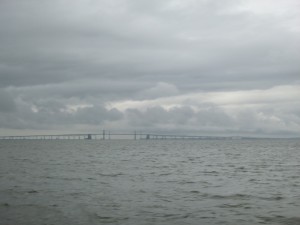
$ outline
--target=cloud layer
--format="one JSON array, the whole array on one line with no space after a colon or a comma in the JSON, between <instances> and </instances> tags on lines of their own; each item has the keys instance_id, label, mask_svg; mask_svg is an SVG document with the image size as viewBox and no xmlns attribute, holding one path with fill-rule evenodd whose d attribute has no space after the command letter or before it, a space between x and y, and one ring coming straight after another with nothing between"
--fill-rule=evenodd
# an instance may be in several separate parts
<instances>
[{"instance_id":1,"label":"cloud layer","mask_svg":"<svg viewBox=\"0 0 300 225\"><path fill-rule=\"evenodd\" d=\"M48 1L30 0L26 1L2 0L0 7L0 135L17 134L27 132L33 133L46 132L89 132L103 129L152 130L174 132L179 131L214 135L300 136L299 88L300 84L299 52L300 24L300 5L298 0L276 1L267 1L250 0L242 1L170 0L162 1L124 0L90 0L68 1L58 0Z\"/></svg>"}]
</instances>

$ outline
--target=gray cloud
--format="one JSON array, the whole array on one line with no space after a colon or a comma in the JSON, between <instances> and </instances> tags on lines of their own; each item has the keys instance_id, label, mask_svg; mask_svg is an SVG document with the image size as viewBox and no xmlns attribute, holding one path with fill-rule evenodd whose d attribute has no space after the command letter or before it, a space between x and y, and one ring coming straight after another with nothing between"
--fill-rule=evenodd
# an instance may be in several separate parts
<instances>
[{"instance_id":1,"label":"gray cloud","mask_svg":"<svg viewBox=\"0 0 300 225\"><path fill-rule=\"evenodd\" d=\"M116 121L122 119L123 114L116 109L112 109L108 110L101 105L91 106L86 106L80 105L76 108L68 107L60 102L51 100L43 102L37 102L32 105L25 102L18 102L18 110L10 113L9 115L0 114L0 123L2 128L17 129L34 129L38 130L45 129L58 129L64 126L66 130L69 130L76 125L84 125L93 127L94 126L98 127L107 121Z\"/></svg>"},{"instance_id":2,"label":"gray cloud","mask_svg":"<svg viewBox=\"0 0 300 225\"><path fill-rule=\"evenodd\" d=\"M13 97L8 93L7 92L0 89L0 112L4 113L8 113L13 112L16 108L16 107Z\"/></svg>"},{"instance_id":3,"label":"gray cloud","mask_svg":"<svg viewBox=\"0 0 300 225\"><path fill-rule=\"evenodd\" d=\"M135 126L142 128L145 127L152 129L167 129L176 130L176 128L179 130L183 129L186 130L190 129L194 131L196 130L209 129L217 127L222 126L223 128L230 124L230 121L233 122L229 116L220 109L211 105L207 106L196 113L191 107L186 106L180 107L174 107L168 110L164 109L161 107L153 107L149 108L145 111L141 111L136 109L128 109L126 112L129 122Z\"/></svg>"},{"instance_id":4,"label":"gray cloud","mask_svg":"<svg viewBox=\"0 0 300 225\"><path fill-rule=\"evenodd\" d=\"M248 130L266 132L277 129L283 132L299 135L295 128L299 125L299 113L289 113L277 110L272 111L275 105L267 105L265 125L261 125L260 108L253 108L249 111L243 112L236 110L234 118L215 102L209 102L216 107L208 112L193 110L199 105L194 101L184 106L174 103L172 110L168 110L162 105L149 105L143 110L127 106L125 112L118 109L109 112L112 102L145 101L173 96L185 96L191 93L204 93L264 90L283 85L291 86L299 84L299 21L299 4L298 0L278 1L235 0L215 1L181 1L175 0L159 1L129 0L121 1L115 0L65 1L59 0L49 1L29 0L25 1L3 0L0 3L0 127L18 128L53 128L56 120L69 125L85 124L88 131L90 124L102 124L108 127L115 126L114 122L121 121L124 129L135 129L135 126L149 126L154 123L157 129L175 129L184 124L185 129L195 129L193 123L208 131L213 130L228 132L228 129L241 131ZM71 114L61 110L75 107L84 106ZM152 116L161 113L162 120ZM198 118L206 118L206 123ZM188 118L195 118L191 123ZM277 117L282 123L276 122ZM251 128L246 123L251 123Z\"/></svg>"}]
</instances>

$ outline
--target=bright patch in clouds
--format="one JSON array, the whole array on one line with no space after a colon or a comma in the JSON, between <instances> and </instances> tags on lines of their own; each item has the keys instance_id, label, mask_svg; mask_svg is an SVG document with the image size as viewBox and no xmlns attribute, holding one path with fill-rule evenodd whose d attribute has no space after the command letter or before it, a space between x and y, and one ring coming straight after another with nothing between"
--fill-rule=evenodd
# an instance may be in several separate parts
<instances>
[{"instance_id":1,"label":"bright patch in clouds","mask_svg":"<svg viewBox=\"0 0 300 225\"><path fill-rule=\"evenodd\" d=\"M176 95L169 97L165 97L149 100L145 100L137 101L129 100L117 102L113 102L109 104L109 108L115 108L121 111L125 111L127 109L133 108L141 110L144 110L148 108L159 106L163 108L168 109L174 107L188 106L192 106L195 108L200 107L204 104L213 104L225 108L239 107L246 106L258 107L270 104L278 104L282 103L284 104L288 103L292 104L296 104L300 102L300 85L290 85L288 86L278 86L265 90L255 90L239 91L217 92L204 92L192 93L180 95Z\"/></svg>"}]
</instances>

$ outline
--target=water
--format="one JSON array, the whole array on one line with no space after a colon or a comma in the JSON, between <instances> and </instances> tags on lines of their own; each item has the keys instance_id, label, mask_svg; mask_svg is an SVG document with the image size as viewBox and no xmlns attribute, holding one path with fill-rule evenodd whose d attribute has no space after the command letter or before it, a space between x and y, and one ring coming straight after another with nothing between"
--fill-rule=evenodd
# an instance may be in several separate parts
<instances>
[{"instance_id":1,"label":"water","mask_svg":"<svg viewBox=\"0 0 300 225\"><path fill-rule=\"evenodd\" d=\"M0 225L25 225L102 224L141 225L223 224L233 225L238 224L286 224L295 225L300 223L300 140L198 140L194 141L148 140L133 141L129 140L15 140L0 141Z\"/></svg>"}]
</instances>

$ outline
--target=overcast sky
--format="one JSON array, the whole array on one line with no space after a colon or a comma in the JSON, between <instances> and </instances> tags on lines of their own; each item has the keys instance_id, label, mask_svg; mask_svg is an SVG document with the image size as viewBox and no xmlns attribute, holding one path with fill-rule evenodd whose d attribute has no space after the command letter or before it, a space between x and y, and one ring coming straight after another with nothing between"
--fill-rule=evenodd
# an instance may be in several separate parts
<instances>
[{"instance_id":1,"label":"overcast sky","mask_svg":"<svg viewBox=\"0 0 300 225\"><path fill-rule=\"evenodd\" d=\"M173 132L206 135L242 135L251 136L300 137L300 0L129 0L0 0L0 135L101 132L102 129L113 130Z\"/></svg>"}]
</instances>

